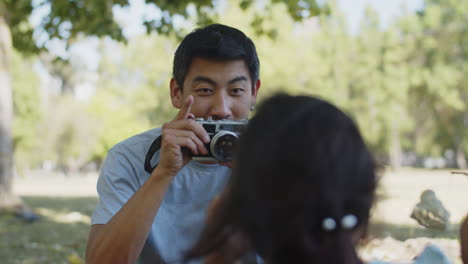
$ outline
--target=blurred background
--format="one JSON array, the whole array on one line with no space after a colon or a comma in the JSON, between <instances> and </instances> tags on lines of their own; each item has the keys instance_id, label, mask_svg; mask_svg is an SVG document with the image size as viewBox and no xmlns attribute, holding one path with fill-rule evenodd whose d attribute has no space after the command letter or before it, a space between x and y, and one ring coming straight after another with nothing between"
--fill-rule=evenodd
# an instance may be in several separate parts
<instances>
[{"instance_id":1,"label":"blurred background","mask_svg":"<svg viewBox=\"0 0 468 264\"><path fill-rule=\"evenodd\" d=\"M0 0L0 198L6 211L15 213L0 215L0 258L3 263L83 263L90 215L97 201L95 186L99 170L108 150L115 144L133 135L158 126L174 117L176 112L169 100L169 81L171 77L173 54L181 38L198 26L216 22L239 28L254 40L260 57L262 86L259 100L278 91L319 96L332 102L350 114L357 122L368 144L385 167L381 184L381 198L375 211L372 239L361 251L367 259L398 260L406 261L419 252L424 244L431 242L440 245L455 263L459 263L458 234L459 223L468 212L468 177L451 171L467 172L468 162L468 0L352 0L320 1L241 0L193 1L121 0L107 1ZM450 214L449 226L442 230L425 229L409 216L425 189L432 189Z\"/></svg>"}]
</instances>

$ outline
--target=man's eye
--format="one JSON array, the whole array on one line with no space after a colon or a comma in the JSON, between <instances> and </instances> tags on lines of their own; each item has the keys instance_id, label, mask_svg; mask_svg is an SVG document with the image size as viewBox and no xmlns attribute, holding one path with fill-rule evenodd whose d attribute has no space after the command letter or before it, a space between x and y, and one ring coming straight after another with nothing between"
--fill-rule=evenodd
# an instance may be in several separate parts
<instances>
[{"instance_id":1,"label":"man's eye","mask_svg":"<svg viewBox=\"0 0 468 264\"><path fill-rule=\"evenodd\" d=\"M212 94L212 90L208 88L199 88L201 89L197 89L196 92L199 95L210 95Z\"/></svg>"},{"instance_id":2,"label":"man's eye","mask_svg":"<svg viewBox=\"0 0 468 264\"><path fill-rule=\"evenodd\" d=\"M242 88L235 88L231 89L231 94L234 95L242 95L244 93L244 89Z\"/></svg>"}]
</instances>

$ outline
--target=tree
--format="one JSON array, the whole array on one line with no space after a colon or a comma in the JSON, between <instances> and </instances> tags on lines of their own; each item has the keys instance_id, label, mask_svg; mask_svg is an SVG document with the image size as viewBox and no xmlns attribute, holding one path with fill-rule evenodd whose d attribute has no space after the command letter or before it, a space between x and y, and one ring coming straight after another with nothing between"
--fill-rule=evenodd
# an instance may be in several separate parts
<instances>
[{"instance_id":1,"label":"tree","mask_svg":"<svg viewBox=\"0 0 468 264\"><path fill-rule=\"evenodd\" d=\"M14 151L14 162L17 168L26 168L30 165L39 162L41 157L37 153L37 143L40 136L40 132L39 125L42 121L44 116L43 106L40 102L43 100L43 96L40 92L40 78L34 68L35 57L27 57L23 56L17 52L13 52L11 72L12 79L16 81L12 84L13 98L13 112L14 118L12 126L13 147ZM15 162L16 160L23 161L29 161L19 163Z\"/></svg>"},{"instance_id":2,"label":"tree","mask_svg":"<svg viewBox=\"0 0 468 264\"><path fill-rule=\"evenodd\" d=\"M466 160L468 131L468 69L467 65L468 53L468 31L465 26L468 21L468 2L461 0L442 1L438 0L427 0L424 10L412 16L407 17L401 22L400 29L406 45L411 50L408 62L412 70L410 74L411 84L410 90L411 96L411 111L417 123L415 141L419 150L434 155L441 155L445 150L450 149L454 151L456 164L459 168L467 168Z\"/></svg>"},{"instance_id":3,"label":"tree","mask_svg":"<svg viewBox=\"0 0 468 264\"><path fill-rule=\"evenodd\" d=\"M350 84L351 104L351 108L371 144L388 163L393 168L398 168L400 164L404 132L410 128L411 122L407 113L408 88L409 84L406 61L408 52L397 32L393 26L383 31L379 24L377 14L372 9L368 8L361 26L361 31L356 37L356 54L351 60L354 66Z\"/></svg>"},{"instance_id":4,"label":"tree","mask_svg":"<svg viewBox=\"0 0 468 264\"><path fill-rule=\"evenodd\" d=\"M12 53L12 49L11 32L6 19L3 14L5 9L4 3L0 2L0 29L0 198L4 207L14 207L20 205L20 201L18 198L11 194L11 188L13 173L12 137L11 133L12 123L12 95L10 75L10 68Z\"/></svg>"},{"instance_id":5,"label":"tree","mask_svg":"<svg viewBox=\"0 0 468 264\"><path fill-rule=\"evenodd\" d=\"M33 9L32 0L0 0L0 154L0 209L21 205L20 200L13 195L11 189L11 184L13 176L13 158L11 128L12 120L12 96L10 66L13 47L23 53L36 53L47 48L44 42L37 47L32 37L33 29L28 23L28 19ZM121 26L115 21L112 10L113 6L129 6L129 0L111 0L107 1L91 0L57 1L49 0L37 1L37 6L49 6L50 12L41 25L49 39L61 39L70 44L78 35L84 35L102 37L107 36L119 41L125 41ZM203 25L212 22L216 17L216 1L208 0L193 1L187 0L176 1L156 0L145 0L146 3L157 6L161 12L157 19L143 21L148 33L154 31L165 34L179 33L173 22L175 17L193 19L195 23ZM298 21L318 14L324 9L314 0L290 1L270 0L275 4L286 4L289 16ZM258 9L252 21L252 25L258 33L270 34L274 31L263 31L262 22L268 19L268 13ZM240 0L238 4L242 9L255 8L256 1ZM263 1L264 5L269 6L268 1Z\"/></svg>"}]
</instances>

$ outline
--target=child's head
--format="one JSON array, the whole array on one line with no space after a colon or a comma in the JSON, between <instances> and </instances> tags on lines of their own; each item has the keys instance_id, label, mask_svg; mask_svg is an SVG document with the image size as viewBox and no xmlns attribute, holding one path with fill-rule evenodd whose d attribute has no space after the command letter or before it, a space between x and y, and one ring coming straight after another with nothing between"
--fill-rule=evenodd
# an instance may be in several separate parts
<instances>
[{"instance_id":1,"label":"child's head","mask_svg":"<svg viewBox=\"0 0 468 264\"><path fill-rule=\"evenodd\" d=\"M330 103L313 97L301 96L275 95L263 103L254 118L250 120L247 130L241 137L239 151L235 160L232 179L221 200L213 211L200 242L194 249L195 255L204 255L221 248L232 234L242 234L254 250L270 264L283 263L359 263L354 248L357 231L366 228L376 186L375 163L354 122L345 114Z\"/></svg>"}]
</instances>

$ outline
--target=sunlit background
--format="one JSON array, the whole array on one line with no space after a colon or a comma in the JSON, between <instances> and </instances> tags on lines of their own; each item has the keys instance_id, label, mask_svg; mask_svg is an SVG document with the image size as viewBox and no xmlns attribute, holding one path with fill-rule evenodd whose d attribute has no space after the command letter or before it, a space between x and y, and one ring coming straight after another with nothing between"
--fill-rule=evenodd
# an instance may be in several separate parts
<instances>
[{"instance_id":1,"label":"sunlit background","mask_svg":"<svg viewBox=\"0 0 468 264\"><path fill-rule=\"evenodd\" d=\"M254 39L261 59L262 98L277 90L322 96L348 111L359 123L368 142L382 160L394 166L411 166L431 168L466 168L467 136L468 118L466 108L466 31L463 23L467 19L462 4L439 5L435 0L425 5L421 0L402 1L347 1L343 0L331 5L331 14L296 22L290 18L282 4L271 5L272 18L263 26L274 33L274 37L256 34L250 23L251 12L241 10L235 1L219 1L217 21L240 28ZM48 38L41 26L34 29L35 40L50 50L28 58L16 52L13 62L15 163L18 169L48 168L75 171L88 167L98 168L112 145L134 134L162 124L175 114L169 100L168 85L171 75L172 57L179 40L173 37L155 34L147 35L142 23L142 18L157 17L161 12L154 6L145 6L143 0L133 0L130 7L112 9L128 40L126 45L107 38L78 37L69 42ZM31 24L39 26L49 7L45 5L34 10L30 18ZM174 22L181 32L188 32L197 26L181 18ZM57 56L67 62L56 61Z\"/></svg>"},{"instance_id":2,"label":"sunlit background","mask_svg":"<svg viewBox=\"0 0 468 264\"><path fill-rule=\"evenodd\" d=\"M361 253L370 258L375 257L390 260L409 260L428 241L438 243L455 263L460 263L457 237L460 220L468 213L468 177L450 172L467 170L468 137L468 0L358 0L318 1L320 5L328 5L327 12L301 21L292 20L283 2L255 1L249 9L241 9L238 1L218 0L212 12L216 14L214 21L241 29L254 40L260 57L262 86L259 100L277 91L320 96L342 108L356 120L366 140L378 159L386 165L382 182L382 200L376 210L374 218L376 224L375 241ZM32 0L33 11L28 21L34 30L34 42L48 49L31 54L15 50L12 57L11 76L13 92L13 139L15 174L14 189L45 221L24 226L10 219L0 220L0 258L16 263L82 263L90 215L96 202L95 185L99 169L109 149L115 144L133 135L158 126L174 117L176 112L169 101L169 83L171 76L173 54L180 40L175 34L146 33L142 20L161 19L165 12L153 5L146 5L143 0L130 0L130 7L115 6L112 10L127 39L127 44L105 37L88 37L79 35L68 42L52 38L40 25L51 10L46 1ZM441 231L422 229L409 215L424 189L432 189L451 213L451 228ZM194 19L175 17L172 22L179 35L185 35L197 26ZM271 15L258 27L252 26L252 21L260 9L269 9ZM59 231L49 239L39 239L53 223L67 231ZM33 253L19 260L12 249ZM6 241L1 234L18 234L19 240ZM395 248L411 248L398 256L394 257ZM61 34L67 34L68 25L64 22ZM69 231L71 237L63 238L58 234ZM192 4L187 10L189 14L196 11Z\"/></svg>"}]
</instances>

